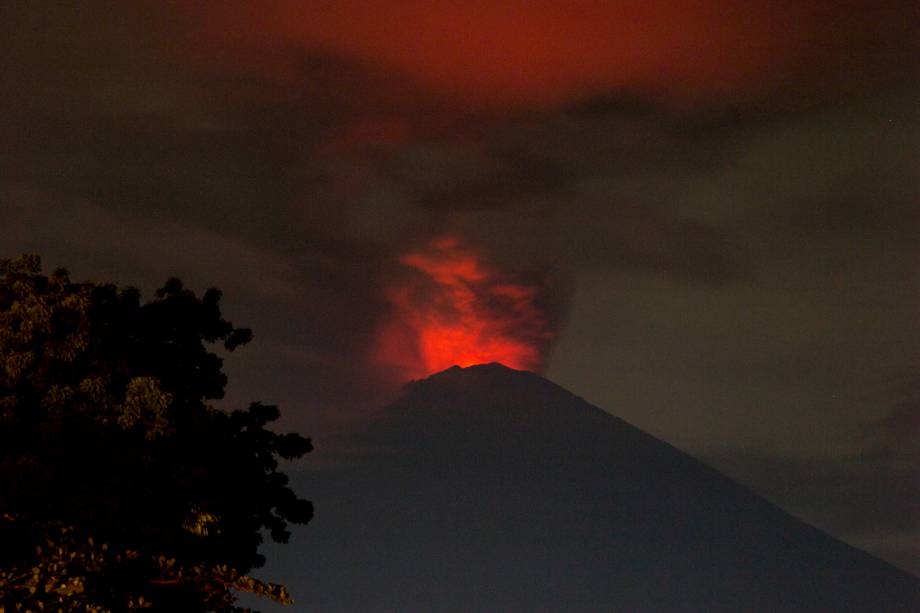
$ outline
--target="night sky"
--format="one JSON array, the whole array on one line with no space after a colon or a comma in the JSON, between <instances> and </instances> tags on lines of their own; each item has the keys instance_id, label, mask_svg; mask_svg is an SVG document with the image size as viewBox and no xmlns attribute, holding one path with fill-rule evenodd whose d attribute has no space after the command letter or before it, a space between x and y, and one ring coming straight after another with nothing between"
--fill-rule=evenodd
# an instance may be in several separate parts
<instances>
[{"instance_id":1,"label":"night sky","mask_svg":"<svg viewBox=\"0 0 920 613\"><path fill-rule=\"evenodd\" d=\"M225 406L257 399L281 405L285 426L315 437L313 460L407 381L458 363L498 361L539 372L582 397L717 467L803 519L904 568L920 573L920 243L917 6L908 0L592 1L514 1L146 2L13 2L0 6L0 257L38 251L49 268L65 265L77 279L111 280L150 292L170 275L199 290L219 286L226 315L255 332L255 342L226 361L231 382Z\"/></svg>"}]
</instances>

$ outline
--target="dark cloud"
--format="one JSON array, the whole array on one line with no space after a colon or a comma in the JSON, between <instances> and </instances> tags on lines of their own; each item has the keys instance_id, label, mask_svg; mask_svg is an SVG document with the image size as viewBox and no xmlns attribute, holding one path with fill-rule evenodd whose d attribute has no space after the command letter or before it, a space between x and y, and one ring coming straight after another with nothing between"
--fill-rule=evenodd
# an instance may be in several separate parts
<instances>
[{"instance_id":1,"label":"dark cloud","mask_svg":"<svg viewBox=\"0 0 920 613\"><path fill-rule=\"evenodd\" d=\"M910 472L914 483L920 483L920 447L916 444L920 437L920 384L917 384L907 398L892 409L890 413L877 422L870 424L867 428L866 435L870 443L873 457L897 470ZM920 513L915 513L914 519L920 523ZM914 510L920 511L920 507Z\"/></svg>"},{"instance_id":2,"label":"dark cloud","mask_svg":"<svg viewBox=\"0 0 920 613\"><path fill-rule=\"evenodd\" d=\"M470 210L502 208L570 190L574 182L574 173L552 160L535 157L538 152L492 151L488 145L483 150L474 152L476 167L460 172L444 172L437 184L424 189L419 199L421 206L431 209ZM445 183L444 179L452 179L453 185Z\"/></svg>"},{"instance_id":3,"label":"dark cloud","mask_svg":"<svg viewBox=\"0 0 920 613\"><path fill-rule=\"evenodd\" d=\"M916 443L920 435L920 386L914 385L900 402L881 418L865 422L852 437L850 449L838 455L820 455L809 457L782 456L749 449L723 449L704 456L709 463L746 484L800 517L859 547L872 551L916 574L920 574L920 496L920 452Z\"/></svg>"},{"instance_id":4,"label":"dark cloud","mask_svg":"<svg viewBox=\"0 0 920 613\"><path fill-rule=\"evenodd\" d=\"M280 40L307 48L327 48L345 56L367 59L392 67L469 105L501 108L551 105L621 88L652 93L677 105L769 98L775 103L805 102L828 92L882 82L903 74L916 47L910 18L915 8L905 0L856 0L851 2L756 0L744 3L640 0L559 2L516 0L499 4L478 0L458 4L444 0L419 3L343 0L332 5L275 0L261 3L257 11L244 2L199 3L194 14L206 23L205 31L214 42L243 37L262 43Z\"/></svg>"},{"instance_id":5,"label":"dark cloud","mask_svg":"<svg viewBox=\"0 0 920 613\"><path fill-rule=\"evenodd\" d=\"M657 166L667 173L703 173L724 157L725 139L686 130L688 123L629 93L580 104L567 113L544 112L513 117L478 114L471 117L428 88L365 55L297 47L296 36L287 47L264 42L214 48L214 40L195 41L196 21L181 26L150 5L116 12L91 3L77 14L60 7L39 21L30 13L9 21L15 54L8 55L21 84L19 101L9 101L4 128L14 135L7 159L17 181L94 201L101 206L234 232L263 247L310 251L312 256L336 260L332 252L370 254L385 261L405 246L454 225L476 226L481 218L500 227L492 233L516 233L519 215L479 215L477 211L509 208L545 218L546 228L529 220L522 229L542 239L564 223L563 255L554 258L639 268L706 282L729 282L744 268L724 231L696 218L662 208L659 176L641 177ZM39 44L47 36L59 43L52 46ZM538 249L524 245L518 250L528 254Z\"/></svg>"},{"instance_id":6,"label":"dark cloud","mask_svg":"<svg viewBox=\"0 0 920 613\"><path fill-rule=\"evenodd\" d=\"M18 96L7 100L2 127L11 138L1 156L12 170L6 180L132 216L196 226L208 231L229 233L259 248L297 254L324 282L352 295L376 284L375 278L402 251L440 232L476 224L477 211L510 208L546 216L538 235L551 233L561 206L585 211L578 185L617 166L646 164L657 155L639 149L668 150L668 137L649 120L640 125L609 119L592 126L544 114L512 121L443 107L440 96L373 63L317 50L259 46L227 47L230 64L214 63L213 50L196 42L188 25L180 28L150 5L116 11L91 2L79 10L58 7L40 19L26 10L8 22L8 39L17 52L7 56ZM705 276L723 277L732 266L705 224L672 220L659 211L644 213L642 205L607 203L596 214L631 232L578 242L593 252L585 257L681 274L698 260ZM502 230L516 233L516 214L506 215ZM588 227L595 212L587 209L581 222ZM592 132L596 148L582 142Z\"/></svg>"},{"instance_id":7,"label":"dark cloud","mask_svg":"<svg viewBox=\"0 0 920 613\"><path fill-rule=\"evenodd\" d=\"M916 444L920 431L920 402L914 401L901 405L883 420L866 427L864 440L854 452L837 457L827 456L796 458L738 449L718 452L705 456L708 462L809 522L857 546L873 551L912 572L920 574L920 541L916 536L920 528L920 459Z\"/></svg>"}]
</instances>

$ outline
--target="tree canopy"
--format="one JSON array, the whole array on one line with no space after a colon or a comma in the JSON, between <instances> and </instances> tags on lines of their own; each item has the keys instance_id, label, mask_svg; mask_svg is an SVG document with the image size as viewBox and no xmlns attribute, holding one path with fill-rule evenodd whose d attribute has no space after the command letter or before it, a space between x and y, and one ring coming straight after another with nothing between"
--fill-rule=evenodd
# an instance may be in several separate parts
<instances>
[{"instance_id":1,"label":"tree canopy","mask_svg":"<svg viewBox=\"0 0 920 613\"><path fill-rule=\"evenodd\" d=\"M266 427L280 416L277 407L254 403L245 410L224 411L208 403L223 396L226 382L221 358L212 351L218 342L231 351L251 340L250 330L234 327L220 315L220 292L211 288L199 297L172 278L147 302L142 302L139 291L110 284L72 281L65 269L43 276L38 256L22 256L13 260L0 260L0 610L128 611L145 608L166 611L242 611L235 604L239 590L290 603L285 587L252 579L247 573L265 562L258 550L265 532L276 542L288 541L290 523L305 524L312 516L312 504L297 497L278 468L279 458L295 460L311 450L310 440L293 433L279 434Z\"/></svg>"}]
</instances>

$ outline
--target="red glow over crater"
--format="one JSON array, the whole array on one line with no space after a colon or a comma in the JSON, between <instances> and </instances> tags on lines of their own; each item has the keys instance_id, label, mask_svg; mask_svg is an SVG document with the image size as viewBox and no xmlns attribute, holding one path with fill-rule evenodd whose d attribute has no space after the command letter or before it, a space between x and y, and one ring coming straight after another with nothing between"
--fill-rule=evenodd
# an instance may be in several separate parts
<instances>
[{"instance_id":1,"label":"red glow over crater","mask_svg":"<svg viewBox=\"0 0 920 613\"><path fill-rule=\"evenodd\" d=\"M420 378L454 365L465 366L498 361L513 368L540 372L544 365L545 353L553 335L549 321L540 305L543 286L513 282L505 275L485 264L480 256L452 236L435 240L425 249L402 256L400 260L408 273L388 289L387 296L391 306L391 316L381 327L377 340L376 358L406 378Z\"/></svg>"}]
</instances>

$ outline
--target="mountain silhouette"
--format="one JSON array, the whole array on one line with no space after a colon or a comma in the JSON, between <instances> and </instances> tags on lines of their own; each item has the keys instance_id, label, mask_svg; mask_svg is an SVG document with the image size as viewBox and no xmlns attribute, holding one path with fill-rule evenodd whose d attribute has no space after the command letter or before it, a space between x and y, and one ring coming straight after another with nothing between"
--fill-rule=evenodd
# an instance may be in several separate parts
<instances>
[{"instance_id":1,"label":"mountain silhouette","mask_svg":"<svg viewBox=\"0 0 920 613\"><path fill-rule=\"evenodd\" d=\"M297 485L316 504L316 517L291 546L269 550L271 574L285 581L295 593L297 611L479 611L770 612L920 612L920 580L805 524L710 467L532 373L490 364L465 368L454 367L406 387L401 397L378 413L368 429L352 441L358 450L325 469L297 475Z\"/></svg>"}]
</instances>

